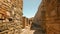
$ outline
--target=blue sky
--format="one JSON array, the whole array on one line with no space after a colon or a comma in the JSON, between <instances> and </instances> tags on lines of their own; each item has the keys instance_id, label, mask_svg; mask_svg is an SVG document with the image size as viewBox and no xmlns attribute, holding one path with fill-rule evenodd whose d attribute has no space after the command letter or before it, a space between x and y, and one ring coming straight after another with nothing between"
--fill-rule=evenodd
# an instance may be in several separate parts
<instances>
[{"instance_id":1,"label":"blue sky","mask_svg":"<svg viewBox=\"0 0 60 34\"><path fill-rule=\"evenodd\" d=\"M41 0L23 0L23 16L25 16L29 18L33 17L33 15L34 17L38 9L38 7L41 2Z\"/></svg>"}]
</instances>

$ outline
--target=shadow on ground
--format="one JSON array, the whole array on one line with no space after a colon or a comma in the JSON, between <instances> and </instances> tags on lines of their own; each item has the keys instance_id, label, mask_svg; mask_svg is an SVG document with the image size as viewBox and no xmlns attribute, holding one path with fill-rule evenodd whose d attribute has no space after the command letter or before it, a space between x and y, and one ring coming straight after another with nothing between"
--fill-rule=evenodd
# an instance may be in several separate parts
<instances>
[{"instance_id":1,"label":"shadow on ground","mask_svg":"<svg viewBox=\"0 0 60 34\"><path fill-rule=\"evenodd\" d=\"M32 34L46 34L46 30L41 27L40 25L33 23L32 24L32 25L30 29L33 30L34 30L36 31Z\"/></svg>"}]
</instances>

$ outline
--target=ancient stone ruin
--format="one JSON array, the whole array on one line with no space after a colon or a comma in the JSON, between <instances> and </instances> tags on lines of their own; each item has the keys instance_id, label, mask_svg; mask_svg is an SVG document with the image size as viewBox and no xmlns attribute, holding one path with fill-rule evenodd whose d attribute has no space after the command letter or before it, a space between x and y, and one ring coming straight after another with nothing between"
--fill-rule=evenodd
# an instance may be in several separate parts
<instances>
[{"instance_id":1,"label":"ancient stone ruin","mask_svg":"<svg viewBox=\"0 0 60 34\"><path fill-rule=\"evenodd\" d=\"M22 22L22 15L23 15L22 11L23 5L23 1L21 0L0 0L0 34L20 34L22 25L21 26Z\"/></svg>"}]
</instances>

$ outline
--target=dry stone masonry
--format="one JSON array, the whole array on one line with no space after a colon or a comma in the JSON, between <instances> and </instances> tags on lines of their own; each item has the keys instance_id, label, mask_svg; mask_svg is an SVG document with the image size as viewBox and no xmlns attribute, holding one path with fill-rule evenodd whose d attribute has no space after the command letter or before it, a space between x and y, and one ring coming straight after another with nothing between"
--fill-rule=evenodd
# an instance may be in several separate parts
<instances>
[{"instance_id":1,"label":"dry stone masonry","mask_svg":"<svg viewBox=\"0 0 60 34\"><path fill-rule=\"evenodd\" d=\"M22 15L23 15L22 11L23 5L23 0L0 0L0 34L20 34L21 33L21 29L22 25L21 26L22 22Z\"/></svg>"},{"instance_id":2,"label":"dry stone masonry","mask_svg":"<svg viewBox=\"0 0 60 34\"><path fill-rule=\"evenodd\" d=\"M35 34L60 34L60 9L59 11L60 7L60 0L42 0L42 1L38 9L38 11L35 16L33 20L32 27L31 28L36 30Z\"/></svg>"}]
</instances>

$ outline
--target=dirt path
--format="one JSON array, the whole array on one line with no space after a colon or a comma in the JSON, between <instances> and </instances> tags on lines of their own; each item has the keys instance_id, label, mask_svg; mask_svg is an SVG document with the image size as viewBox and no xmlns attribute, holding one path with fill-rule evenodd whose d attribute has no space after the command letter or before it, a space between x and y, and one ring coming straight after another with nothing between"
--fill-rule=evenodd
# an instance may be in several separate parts
<instances>
[{"instance_id":1,"label":"dirt path","mask_svg":"<svg viewBox=\"0 0 60 34\"><path fill-rule=\"evenodd\" d=\"M34 30L30 30L29 26L28 28L27 26L24 30L23 28L23 32L20 34L33 34L34 32Z\"/></svg>"}]
</instances>

